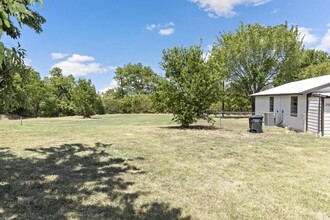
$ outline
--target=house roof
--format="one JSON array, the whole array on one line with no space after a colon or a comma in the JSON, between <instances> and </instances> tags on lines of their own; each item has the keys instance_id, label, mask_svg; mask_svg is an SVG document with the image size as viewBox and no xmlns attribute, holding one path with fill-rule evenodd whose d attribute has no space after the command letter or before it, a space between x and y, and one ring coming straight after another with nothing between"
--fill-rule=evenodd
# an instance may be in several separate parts
<instances>
[{"instance_id":1,"label":"house roof","mask_svg":"<svg viewBox=\"0 0 330 220\"><path fill-rule=\"evenodd\" d=\"M260 92L252 94L251 96L256 96L275 95L282 95L299 94L303 94L317 91L317 90L325 87L330 86L330 75L326 75L318 77L297 81L289 83L276 87Z\"/></svg>"},{"instance_id":2,"label":"house roof","mask_svg":"<svg viewBox=\"0 0 330 220\"><path fill-rule=\"evenodd\" d=\"M330 97L330 92L315 92L317 93L313 93L312 96L323 97Z\"/></svg>"}]
</instances>

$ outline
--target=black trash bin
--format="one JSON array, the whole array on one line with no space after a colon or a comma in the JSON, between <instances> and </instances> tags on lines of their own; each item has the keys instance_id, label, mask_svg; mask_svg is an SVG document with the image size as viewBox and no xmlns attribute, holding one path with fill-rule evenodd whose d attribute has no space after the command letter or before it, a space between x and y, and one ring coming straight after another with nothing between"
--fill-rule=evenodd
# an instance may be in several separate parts
<instances>
[{"instance_id":1,"label":"black trash bin","mask_svg":"<svg viewBox=\"0 0 330 220\"><path fill-rule=\"evenodd\" d=\"M261 115L253 115L249 117L249 129L250 127L249 131L252 133L262 133L262 126L263 116Z\"/></svg>"}]
</instances>

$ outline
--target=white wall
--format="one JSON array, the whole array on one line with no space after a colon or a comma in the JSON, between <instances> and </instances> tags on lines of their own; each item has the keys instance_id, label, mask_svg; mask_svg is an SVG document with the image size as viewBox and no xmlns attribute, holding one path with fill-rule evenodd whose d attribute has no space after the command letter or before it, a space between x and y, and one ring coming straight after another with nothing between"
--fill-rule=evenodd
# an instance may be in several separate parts
<instances>
[{"instance_id":1,"label":"white wall","mask_svg":"<svg viewBox=\"0 0 330 220\"><path fill-rule=\"evenodd\" d=\"M259 96L255 97L255 114L258 115L262 115L266 112L269 112L269 96Z\"/></svg>"},{"instance_id":2,"label":"white wall","mask_svg":"<svg viewBox=\"0 0 330 220\"><path fill-rule=\"evenodd\" d=\"M274 97L274 113L276 113L276 119L277 123L283 122L280 124L297 130L305 131L306 127L306 110L307 100L306 102L307 96L305 95L298 95L298 113L297 117L290 115L291 95L284 95L282 96L257 96L255 102L255 110L257 115L264 115L264 113L269 112L269 98Z\"/></svg>"},{"instance_id":3,"label":"white wall","mask_svg":"<svg viewBox=\"0 0 330 220\"><path fill-rule=\"evenodd\" d=\"M324 102L324 136L330 136L330 99L328 98L326 98Z\"/></svg>"}]
</instances>

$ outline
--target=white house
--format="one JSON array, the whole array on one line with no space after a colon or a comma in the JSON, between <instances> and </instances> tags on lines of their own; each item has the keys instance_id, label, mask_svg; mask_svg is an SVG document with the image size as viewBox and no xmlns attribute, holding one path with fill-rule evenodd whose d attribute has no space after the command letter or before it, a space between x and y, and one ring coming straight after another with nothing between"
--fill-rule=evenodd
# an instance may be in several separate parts
<instances>
[{"instance_id":1,"label":"white house","mask_svg":"<svg viewBox=\"0 0 330 220\"><path fill-rule=\"evenodd\" d=\"M251 95L255 97L255 109L256 115L264 115L264 121L266 125L276 125L289 127L296 130L306 131L324 136L330 136L330 75L317 77L308 79L289 83L260 92Z\"/></svg>"}]
</instances>

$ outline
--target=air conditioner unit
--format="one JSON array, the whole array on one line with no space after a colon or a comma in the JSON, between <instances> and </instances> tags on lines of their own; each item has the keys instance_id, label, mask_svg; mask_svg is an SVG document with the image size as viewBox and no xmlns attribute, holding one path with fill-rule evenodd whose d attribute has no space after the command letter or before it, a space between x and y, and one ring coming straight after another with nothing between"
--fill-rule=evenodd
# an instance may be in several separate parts
<instances>
[{"instance_id":1,"label":"air conditioner unit","mask_svg":"<svg viewBox=\"0 0 330 220\"><path fill-rule=\"evenodd\" d=\"M272 112L268 112L270 113L264 113L264 124L268 126L275 126L276 114Z\"/></svg>"}]
</instances>

